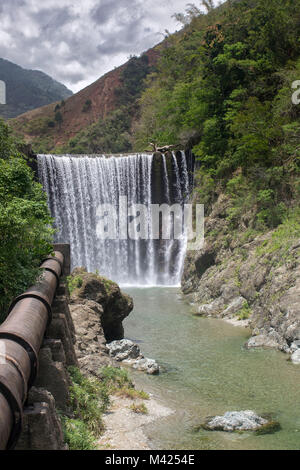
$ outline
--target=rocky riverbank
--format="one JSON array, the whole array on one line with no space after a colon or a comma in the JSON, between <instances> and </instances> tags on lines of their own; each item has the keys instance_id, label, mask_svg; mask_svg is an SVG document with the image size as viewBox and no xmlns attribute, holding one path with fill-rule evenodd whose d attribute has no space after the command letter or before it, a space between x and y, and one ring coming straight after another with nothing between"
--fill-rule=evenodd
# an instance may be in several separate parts
<instances>
[{"instance_id":1,"label":"rocky riverbank","mask_svg":"<svg viewBox=\"0 0 300 470\"><path fill-rule=\"evenodd\" d=\"M251 228L251 214L245 214L241 221L240 230L231 234L230 223L225 216L230 203L229 198L221 194L206 222L206 239L204 248L199 252L191 252L187 255L183 277L182 290L194 306L196 315L209 316L226 319L236 324L240 321L242 325L249 325L252 335L247 344L248 348L263 347L275 348L291 354L295 362L299 358L300 334L300 241L298 229L294 228L297 221L288 220L276 229L266 233L260 233Z\"/></svg>"}]
</instances>

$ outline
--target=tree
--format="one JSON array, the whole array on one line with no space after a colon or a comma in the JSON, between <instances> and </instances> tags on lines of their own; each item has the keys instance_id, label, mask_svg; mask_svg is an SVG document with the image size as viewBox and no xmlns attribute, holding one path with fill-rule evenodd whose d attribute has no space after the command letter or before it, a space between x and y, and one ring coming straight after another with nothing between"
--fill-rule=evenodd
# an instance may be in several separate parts
<instances>
[{"instance_id":1,"label":"tree","mask_svg":"<svg viewBox=\"0 0 300 470\"><path fill-rule=\"evenodd\" d=\"M63 121L63 119L62 115L60 111L57 111L55 114L55 120L59 126L59 130L60 129Z\"/></svg>"},{"instance_id":2,"label":"tree","mask_svg":"<svg viewBox=\"0 0 300 470\"><path fill-rule=\"evenodd\" d=\"M26 161L25 157L18 153L14 141L6 124L0 120L0 321L4 319L7 312L8 305L15 296L21 293L34 282L39 273L39 265L42 259L52 251L52 237L53 231L50 227L52 221L48 210L46 196L40 184L34 181L34 176Z\"/></svg>"}]
</instances>

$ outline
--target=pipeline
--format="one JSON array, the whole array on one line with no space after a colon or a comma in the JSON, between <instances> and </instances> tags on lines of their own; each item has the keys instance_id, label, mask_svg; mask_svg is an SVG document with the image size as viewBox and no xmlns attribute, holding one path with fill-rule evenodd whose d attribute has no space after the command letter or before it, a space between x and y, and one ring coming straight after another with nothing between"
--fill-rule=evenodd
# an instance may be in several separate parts
<instances>
[{"instance_id":1,"label":"pipeline","mask_svg":"<svg viewBox=\"0 0 300 470\"><path fill-rule=\"evenodd\" d=\"M38 369L38 355L46 330L52 319L52 312L51 307L63 270L64 257L59 251L43 261L40 267L43 271L40 278L35 285L12 301L7 319L0 326L0 450L13 449L22 430L23 408L28 396L28 392L36 377Z\"/></svg>"}]
</instances>

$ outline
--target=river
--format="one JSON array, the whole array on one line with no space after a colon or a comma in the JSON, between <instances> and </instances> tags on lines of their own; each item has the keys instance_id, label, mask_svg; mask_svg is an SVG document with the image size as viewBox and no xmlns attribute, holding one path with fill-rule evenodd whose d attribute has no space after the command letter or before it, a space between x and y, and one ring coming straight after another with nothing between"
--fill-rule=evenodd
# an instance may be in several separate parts
<instances>
[{"instance_id":1,"label":"river","mask_svg":"<svg viewBox=\"0 0 300 470\"><path fill-rule=\"evenodd\" d=\"M249 336L249 331L241 327L235 327L221 320L197 317L192 314L192 308L180 294L179 288L125 288L126 292L133 296L135 309L124 323L125 337L138 342L145 356L156 359L163 370L159 376L150 376L137 372L132 373L138 387L147 390L175 412L172 415L146 427L145 431L154 449L186 449L300 449L300 368L287 361L286 354L271 350L247 350L242 347ZM195 431L195 427L207 417L228 411L252 409L259 413L271 413L273 417L281 423L282 430L274 434L259 436L249 433L240 434L219 432Z\"/></svg>"}]
</instances>

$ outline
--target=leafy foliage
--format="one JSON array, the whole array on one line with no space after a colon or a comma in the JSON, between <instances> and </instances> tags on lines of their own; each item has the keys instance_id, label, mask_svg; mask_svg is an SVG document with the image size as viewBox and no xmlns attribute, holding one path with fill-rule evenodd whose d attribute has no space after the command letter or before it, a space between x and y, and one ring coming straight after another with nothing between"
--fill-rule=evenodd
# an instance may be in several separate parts
<instances>
[{"instance_id":1,"label":"leafy foliage","mask_svg":"<svg viewBox=\"0 0 300 470\"><path fill-rule=\"evenodd\" d=\"M86 153L116 153L130 151L131 149L131 139L129 134L131 122L128 112L125 108L120 108L109 115L106 119L102 119L79 132L76 136L69 140L70 141L66 145L56 149L56 152L64 152L73 154Z\"/></svg>"},{"instance_id":2,"label":"leafy foliage","mask_svg":"<svg viewBox=\"0 0 300 470\"><path fill-rule=\"evenodd\" d=\"M8 129L4 122L0 120L0 321L4 319L10 301L27 288L34 282L39 273L39 265L42 259L52 251L51 241L53 232L50 227L51 219L48 210L46 196L42 189L41 185L34 181L33 173L27 164L26 159L18 152Z\"/></svg>"},{"instance_id":3,"label":"leafy foliage","mask_svg":"<svg viewBox=\"0 0 300 470\"><path fill-rule=\"evenodd\" d=\"M233 228L237 227L241 214L248 210L253 210L253 225L262 230L275 227L282 222L293 201L299 197L300 136L299 125L300 107L292 104L292 82L300 77L299 61L300 49L298 30L300 22L300 0L243 0L238 2L229 1L215 9L212 2L205 2L208 13L203 15L193 4L189 6L185 15L176 17L186 25L181 32L170 37L158 66L158 71L147 79L147 87L140 100L141 118L135 129L136 133L134 145L136 150L141 150L150 141L192 147L197 157L199 171L196 179L204 185L197 187L199 200L210 205L220 191L227 191L231 196L231 207L227 214Z\"/></svg>"}]
</instances>

